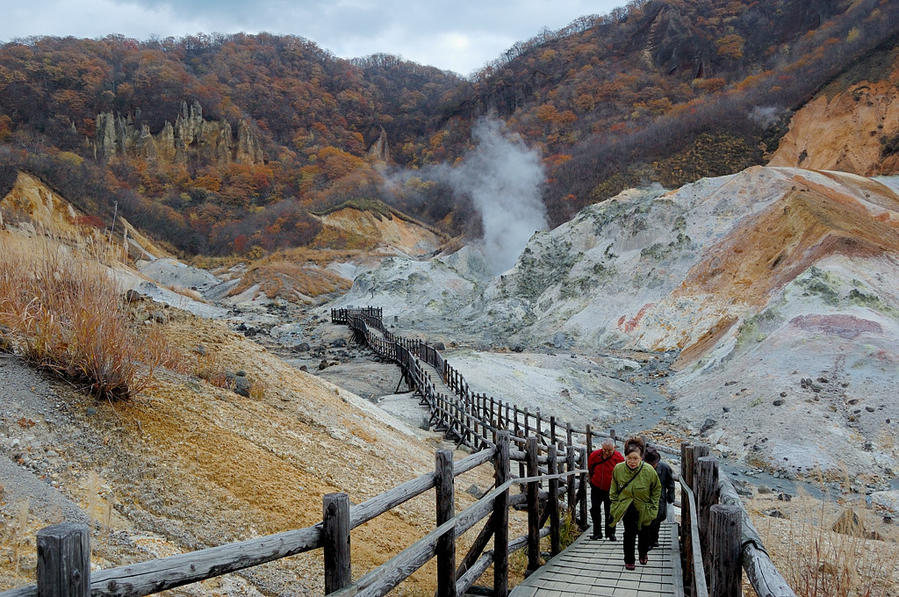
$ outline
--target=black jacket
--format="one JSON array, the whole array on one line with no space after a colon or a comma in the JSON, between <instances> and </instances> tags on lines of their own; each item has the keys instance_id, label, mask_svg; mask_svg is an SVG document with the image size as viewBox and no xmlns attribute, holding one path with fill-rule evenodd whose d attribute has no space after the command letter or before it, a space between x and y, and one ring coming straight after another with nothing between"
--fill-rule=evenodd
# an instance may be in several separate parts
<instances>
[{"instance_id":1,"label":"black jacket","mask_svg":"<svg viewBox=\"0 0 899 597\"><path fill-rule=\"evenodd\" d=\"M662 491L659 502L658 516L655 518L660 521L665 519L667 514L667 503L673 503L675 499L675 485L673 473L670 467L664 462L660 461L656 467L656 471L662 487Z\"/></svg>"}]
</instances>

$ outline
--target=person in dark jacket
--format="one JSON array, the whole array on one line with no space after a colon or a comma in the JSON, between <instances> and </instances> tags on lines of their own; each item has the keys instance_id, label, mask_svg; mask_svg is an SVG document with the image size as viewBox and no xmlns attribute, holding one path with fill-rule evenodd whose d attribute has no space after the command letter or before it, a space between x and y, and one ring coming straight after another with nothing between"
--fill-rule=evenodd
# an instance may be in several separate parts
<instances>
[{"instance_id":1,"label":"person in dark jacket","mask_svg":"<svg viewBox=\"0 0 899 597\"><path fill-rule=\"evenodd\" d=\"M675 497L675 485L673 472L667 463L661 461L658 451L653 446L646 447L645 462L653 467L656 471L662 487L662 491L659 500L659 507L657 516L650 527L649 533L650 549L657 547L660 528L661 524L667 517L667 505L674 503Z\"/></svg>"},{"instance_id":2,"label":"person in dark jacket","mask_svg":"<svg viewBox=\"0 0 899 597\"><path fill-rule=\"evenodd\" d=\"M612 479L612 471L617 464L624 461L622 454L616 450L614 440L609 438L603 441L600 448L592 452L588 457L589 480L591 488L591 505L590 512L593 523L592 539L597 540L603 538L603 525L605 529L605 534L609 541L616 541L615 530L611 525L612 520L610 506L609 491ZM604 511L604 519L601 518L601 511Z\"/></svg>"},{"instance_id":3,"label":"person in dark jacket","mask_svg":"<svg viewBox=\"0 0 899 597\"><path fill-rule=\"evenodd\" d=\"M634 437L625 442L625 461L617 465L613 471L610 495L612 506L613 526L623 519L624 527L624 536L623 545L625 568L629 570L635 570L634 552L635 542L638 549L640 563L645 566L648 562L649 540L649 527L656 518L661 494L661 485L654 469L643 461L643 453L646 445L640 437Z\"/></svg>"}]
</instances>

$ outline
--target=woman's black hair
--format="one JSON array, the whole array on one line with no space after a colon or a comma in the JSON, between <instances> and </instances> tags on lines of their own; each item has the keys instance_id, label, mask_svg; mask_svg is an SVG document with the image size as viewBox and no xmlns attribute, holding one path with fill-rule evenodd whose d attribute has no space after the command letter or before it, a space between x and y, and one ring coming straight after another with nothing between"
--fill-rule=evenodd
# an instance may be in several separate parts
<instances>
[{"instance_id":1,"label":"woman's black hair","mask_svg":"<svg viewBox=\"0 0 899 597\"><path fill-rule=\"evenodd\" d=\"M643 439L638 436L633 437L625 441L624 446L624 454L625 456L634 451L638 451L642 458L645 450L645 443Z\"/></svg>"}]
</instances>

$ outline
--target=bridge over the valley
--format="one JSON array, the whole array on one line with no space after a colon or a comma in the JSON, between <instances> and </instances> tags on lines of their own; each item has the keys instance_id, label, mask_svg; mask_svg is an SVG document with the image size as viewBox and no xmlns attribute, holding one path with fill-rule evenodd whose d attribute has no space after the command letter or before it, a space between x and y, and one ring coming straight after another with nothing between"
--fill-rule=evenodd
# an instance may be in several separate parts
<instances>
[{"instance_id":1,"label":"bridge over the valley","mask_svg":"<svg viewBox=\"0 0 899 597\"><path fill-rule=\"evenodd\" d=\"M680 463L677 481L681 488L681 519L663 525L659 547L650 552L649 564L625 571L620 543L589 540L585 532L563 550L563 528L588 529L587 455L601 434L534 413L502 400L473 393L464 378L435 348L422 341L403 338L384 328L381 308L331 310L332 322L349 326L355 338L400 367L404 378L430 412L430 425L472 452L454 463L450 450L437 451L434 470L354 506L346 493L323 495L323 520L312 526L145 562L96 571L90 568L89 530L85 525L65 524L50 526L38 533L37 584L0 593L0 597L47 596L143 596L321 548L326 595L386 595L435 557L437 597L468 595L523 596L619 596L688 595L696 597L741 595L743 571L760 597L796 597L771 562L734 489L704 445L682 445L679 451L667 450ZM350 553L351 530L433 489L436 509L435 528L377 568L353 575ZM491 466L496 484L463 512L455 512L455 478L480 466ZM511 589L509 555L526 549L526 578ZM526 511L526 533L511 538L510 510ZM467 553L457 553L459 538L469 530L475 533Z\"/></svg>"}]
</instances>

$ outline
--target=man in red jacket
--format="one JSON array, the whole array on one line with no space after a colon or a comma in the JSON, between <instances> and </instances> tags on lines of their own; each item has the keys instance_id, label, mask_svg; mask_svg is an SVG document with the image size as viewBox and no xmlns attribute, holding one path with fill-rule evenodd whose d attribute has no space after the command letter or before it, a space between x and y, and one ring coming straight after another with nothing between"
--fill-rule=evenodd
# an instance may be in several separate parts
<instances>
[{"instance_id":1,"label":"man in red jacket","mask_svg":"<svg viewBox=\"0 0 899 597\"><path fill-rule=\"evenodd\" d=\"M625 460L620 452L616 450L614 440L607 439L602 442L601 447L590 454L588 460L589 477L591 488L591 516L593 523L592 539L597 540L603 537L600 514L601 506L604 511L604 522L606 537L611 541L616 541L615 530L611 525L612 519L610 511L610 503L609 492L612 479L612 471L617 464Z\"/></svg>"}]
</instances>

